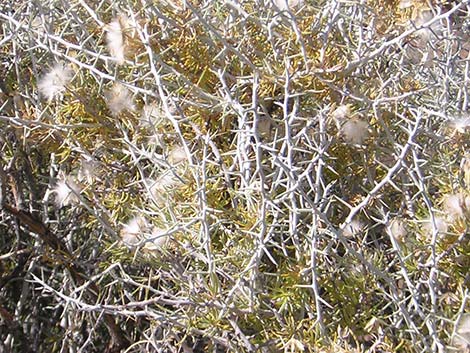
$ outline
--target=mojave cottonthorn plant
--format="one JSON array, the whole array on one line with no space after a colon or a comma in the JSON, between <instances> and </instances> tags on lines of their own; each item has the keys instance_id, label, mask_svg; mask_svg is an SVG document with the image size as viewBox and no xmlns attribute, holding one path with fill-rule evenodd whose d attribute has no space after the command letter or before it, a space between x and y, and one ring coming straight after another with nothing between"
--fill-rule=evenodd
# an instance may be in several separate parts
<instances>
[{"instance_id":1,"label":"mojave cottonthorn plant","mask_svg":"<svg viewBox=\"0 0 470 353\"><path fill-rule=\"evenodd\" d=\"M0 352L468 352L470 240L468 230L470 206L468 150L469 146L470 6L469 1L413 0L244 0L104 0L19 0L0 3L0 151Z\"/></svg>"}]
</instances>

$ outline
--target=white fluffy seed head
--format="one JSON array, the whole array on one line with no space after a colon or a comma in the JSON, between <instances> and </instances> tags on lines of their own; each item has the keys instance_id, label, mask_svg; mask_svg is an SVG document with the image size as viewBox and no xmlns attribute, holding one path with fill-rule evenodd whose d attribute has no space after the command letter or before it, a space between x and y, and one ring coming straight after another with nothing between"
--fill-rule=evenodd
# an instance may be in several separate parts
<instances>
[{"instance_id":1,"label":"white fluffy seed head","mask_svg":"<svg viewBox=\"0 0 470 353\"><path fill-rule=\"evenodd\" d=\"M452 345L456 348L460 349L460 352L467 352L470 348L470 313L464 313L461 317L456 326L455 332L452 338Z\"/></svg>"},{"instance_id":2,"label":"white fluffy seed head","mask_svg":"<svg viewBox=\"0 0 470 353\"><path fill-rule=\"evenodd\" d=\"M294 9L301 6L303 4L303 0L273 0L274 5L280 10L283 11L290 9Z\"/></svg>"},{"instance_id":3,"label":"white fluffy seed head","mask_svg":"<svg viewBox=\"0 0 470 353\"><path fill-rule=\"evenodd\" d=\"M58 208L62 208L62 207L75 204L79 204L80 200L78 196L82 190L81 186L75 182L71 176L64 176L58 180L52 192L55 194L55 203Z\"/></svg>"},{"instance_id":4,"label":"white fluffy seed head","mask_svg":"<svg viewBox=\"0 0 470 353\"><path fill-rule=\"evenodd\" d=\"M402 243L405 239L408 233L404 221L398 218L396 218L391 220L387 228L388 234L392 237L397 241Z\"/></svg>"},{"instance_id":5,"label":"white fluffy seed head","mask_svg":"<svg viewBox=\"0 0 470 353\"><path fill-rule=\"evenodd\" d=\"M151 251L157 251L165 247L169 240L167 233L167 231L157 227L152 227L152 225L147 222L145 218L138 216L131 219L128 223L124 224L120 232L121 239L124 245L134 250L137 246L142 245L144 249Z\"/></svg>"},{"instance_id":6,"label":"white fluffy seed head","mask_svg":"<svg viewBox=\"0 0 470 353\"><path fill-rule=\"evenodd\" d=\"M351 117L351 109L349 105L343 104L336 108L331 114L331 116L336 124L338 128L346 121Z\"/></svg>"},{"instance_id":7,"label":"white fluffy seed head","mask_svg":"<svg viewBox=\"0 0 470 353\"><path fill-rule=\"evenodd\" d=\"M165 247L168 244L169 238L166 230L156 227L154 227L151 233L147 238L148 241L145 243L144 248L150 251L158 251Z\"/></svg>"},{"instance_id":8,"label":"white fluffy seed head","mask_svg":"<svg viewBox=\"0 0 470 353\"><path fill-rule=\"evenodd\" d=\"M171 193L182 185L182 181L171 171L166 171L155 180L151 179L148 179L145 181L148 187L150 192L149 199L153 200L158 206L164 206L166 200Z\"/></svg>"},{"instance_id":9,"label":"white fluffy seed head","mask_svg":"<svg viewBox=\"0 0 470 353\"><path fill-rule=\"evenodd\" d=\"M369 135L369 124L365 121L356 118L352 118L344 123L341 128L340 132L345 141L348 143L356 145L362 145Z\"/></svg>"},{"instance_id":10,"label":"white fluffy seed head","mask_svg":"<svg viewBox=\"0 0 470 353\"><path fill-rule=\"evenodd\" d=\"M43 76L39 79L38 84L38 89L42 96L46 98L50 101L56 97L60 97L66 89L66 85L71 81L73 74L73 70L69 66L58 63Z\"/></svg>"},{"instance_id":11,"label":"white fluffy seed head","mask_svg":"<svg viewBox=\"0 0 470 353\"><path fill-rule=\"evenodd\" d=\"M413 1L411 0L401 0L398 5L399 9L405 9L410 7L413 6Z\"/></svg>"},{"instance_id":12,"label":"white fluffy seed head","mask_svg":"<svg viewBox=\"0 0 470 353\"><path fill-rule=\"evenodd\" d=\"M435 229L431 218L423 225L423 230L428 239L431 239L435 230L437 231L437 236L441 236L445 235L448 231L449 226L447 222L444 218L436 216L434 217Z\"/></svg>"},{"instance_id":13,"label":"white fluffy seed head","mask_svg":"<svg viewBox=\"0 0 470 353\"><path fill-rule=\"evenodd\" d=\"M121 238L124 244L129 247L135 247L140 243L142 235L145 231L147 224L144 218L140 217L134 217L129 222L124 225L120 232Z\"/></svg>"},{"instance_id":14,"label":"white fluffy seed head","mask_svg":"<svg viewBox=\"0 0 470 353\"><path fill-rule=\"evenodd\" d=\"M142 110L140 121L140 127L147 129L155 129L159 127L163 122L165 118L164 114L159 106L155 103L151 103L149 104L145 104Z\"/></svg>"},{"instance_id":15,"label":"white fluffy seed head","mask_svg":"<svg viewBox=\"0 0 470 353\"><path fill-rule=\"evenodd\" d=\"M132 95L130 91L124 86L118 83L116 83L105 95L108 106L113 116L116 116L125 111L132 111L135 109Z\"/></svg>"},{"instance_id":16,"label":"white fluffy seed head","mask_svg":"<svg viewBox=\"0 0 470 353\"><path fill-rule=\"evenodd\" d=\"M86 180L86 181L90 183L98 177L100 173L99 169L100 167L99 163L95 160L90 158L82 158L81 163L81 165L78 173L78 177L80 181Z\"/></svg>"},{"instance_id":17,"label":"white fluffy seed head","mask_svg":"<svg viewBox=\"0 0 470 353\"><path fill-rule=\"evenodd\" d=\"M173 147L170 151L168 155L168 160L170 164L175 165L179 163L187 160L187 156L184 147L178 145Z\"/></svg>"},{"instance_id":18,"label":"white fluffy seed head","mask_svg":"<svg viewBox=\"0 0 470 353\"><path fill-rule=\"evenodd\" d=\"M172 172L170 171L166 171L168 172L165 172L152 184L151 189L152 192L167 192L172 190L176 187L180 186L181 182L179 178Z\"/></svg>"},{"instance_id":19,"label":"white fluffy seed head","mask_svg":"<svg viewBox=\"0 0 470 353\"><path fill-rule=\"evenodd\" d=\"M106 32L106 40L108 49L110 53L116 60L118 64L122 65L125 60L125 46L123 28L122 21L120 17L116 18L110 23L105 27Z\"/></svg>"},{"instance_id":20,"label":"white fluffy seed head","mask_svg":"<svg viewBox=\"0 0 470 353\"><path fill-rule=\"evenodd\" d=\"M444 196L443 201L442 207L444 212L446 212L447 216L450 221L454 221L459 219L463 219L467 216L470 209L470 197L465 195L462 193L457 193L455 194L448 194Z\"/></svg>"},{"instance_id":21,"label":"white fluffy seed head","mask_svg":"<svg viewBox=\"0 0 470 353\"><path fill-rule=\"evenodd\" d=\"M449 126L457 132L460 133L466 133L470 126L470 116L462 116L464 117L460 117L454 118L448 121Z\"/></svg>"}]
</instances>

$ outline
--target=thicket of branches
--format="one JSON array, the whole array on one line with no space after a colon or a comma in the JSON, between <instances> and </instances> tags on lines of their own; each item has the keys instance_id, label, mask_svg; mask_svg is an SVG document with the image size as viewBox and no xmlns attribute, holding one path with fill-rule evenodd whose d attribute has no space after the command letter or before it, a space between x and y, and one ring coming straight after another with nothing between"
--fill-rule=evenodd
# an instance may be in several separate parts
<instances>
[{"instance_id":1,"label":"thicket of branches","mask_svg":"<svg viewBox=\"0 0 470 353\"><path fill-rule=\"evenodd\" d=\"M470 346L469 284L470 250L468 223L470 219L469 90L470 18L468 1L372 0L259 0L247 1L229 0L73 0L19 1L0 4L0 91L0 352L466 352Z\"/></svg>"}]
</instances>

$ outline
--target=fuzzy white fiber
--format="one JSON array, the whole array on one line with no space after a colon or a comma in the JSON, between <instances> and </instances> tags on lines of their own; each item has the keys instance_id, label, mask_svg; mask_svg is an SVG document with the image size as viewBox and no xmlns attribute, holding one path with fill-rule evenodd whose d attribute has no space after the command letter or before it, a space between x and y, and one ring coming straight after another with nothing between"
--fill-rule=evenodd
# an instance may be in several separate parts
<instances>
[{"instance_id":1,"label":"fuzzy white fiber","mask_svg":"<svg viewBox=\"0 0 470 353\"><path fill-rule=\"evenodd\" d=\"M78 177L80 181L86 180L90 183L99 176L100 172L100 167L99 163L95 160L88 158L82 158L81 163L80 169L79 170Z\"/></svg>"},{"instance_id":2,"label":"fuzzy white fiber","mask_svg":"<svg viewBox=\"0 0 470 353\"><path fill-rule=\"evenodd\" d=\"M404 221L398 218L394 218L396 219L391 220L387 228L389 235L393 237L396 241L400 242L404 241L408 233Z\"/></svg>"},{"instance_id":3,"label":"fuzzy white fiber","mask_svg":"<svg viewBox=\"0 0 470 353\"><path fill-rule=\"evenodd\" d=\"M134 104L133 97L130 91L124 86L121 84L117 83L113 85L112 89L105 94L108 106L114 117L125 111L133 111L135 108Z\"/></svg>"},{"instance_id":4,"label":"fuzzy white fiber","mask_svg":"<svg viewBox=\"0 0 470 353\"><path fill-rule=\"evenodd\" d=\"M435 225L438 235L445 235L448 231L449 226L445 218L439 217L434 217ZM423 225L423 229L428 239L432 239L431 238L433 234L433 224L432 219L430 219Z\"/></svg>"},{"instance_id":5,"label":"fuzzy white fiber","mask_svg":"<svg viewBox=\"0 0 470 353\"><path fill-rule=\"evenodd\" d=\"M187 157L185 149L181 146L174 146L170 151L168 156L168 160L170 164L174 165L187 160Z\"/></svg>"},{"instance_id":6,"label":"fuzzy white fiber","mask_svg":"<svg viewBox=\"0 0 470 353\"><path fill-rule=\"evenodd\" d=\"M151 251L156 251L160 250L165 247L169 240L169 238L166 230L156 227L155 226L152 230L151 234L147 237L149 240L145 243L144 248Z\"/></svg>"},{"instance_id":7,"label":"fuzzy white fiber","mask_svg":"<svg viewBox=\"0 0 470 353\"><path fill-rule=\"evenodd\" d=\"M151 193L164 192L170 191L181 184L180 180L170 171L163 173L157 180L152 183L151 189Z\"/></svg>"},{"instance_id":8,"label":"fuzzy white fiber","mask_svg":"<svg viewBox=\"0 0 470 353\"><path fill-rule=\"evenodd\" d=\"M422 45L427 44L430 40L437 39L436 35L437 36L442 35L444 29L443 24L436 20L433 24L428 27L423 28L418 30L415 34ZM413 27L420 27L427 23L433 19L434 15L430 9L426 11L420 11L418 15L413 22Z\"/></svg>"},{"instance_id":9,"label":"fuzzy white fiber","mask_svg":"<svg viewBox=\"0 0 470 353\"><path fill-rule=\"evenodd\" d=\"M351 110L349 106L344 104L345 105L341 105L334 110L331 114L332 117L337 125L338 126L340 125L348 119L351 115Z\"/></svg>"},{"instance_id":10,"label":"fuzzy white fiber","mask_svg":"<svg viewBox=\"0 0 470 353\"><path fill-rule=\"evenodd\" d=\"M447 213L448 218L452 221L465 218L465 217L470 209L470 197L466 196L460 192L455 194L448 194L444 196L443 203L443 211Z\"/></svg>"},{"instance_id":11,"label":"fuzzy white fiber","mask_svg":"<svg viewBox=\"0 0 470 353\"><path fill-rule=\"evenodd\" d=\"M455 118L449 121L449 125L453 128L458 132L461 133L465 133L466 131L470 126L470 116L463 116L465 117L461 117Z\"/></svg>"},{"instance_id":12,"label":"fuzzy white fiber","mask_svg":"<svg viewBox=\"0 0 470 353\"><path fill-rule=\"evenodd\" d=\"M362 145L365 140L369 135L369 124L363 120L352 118L343 124L340 131L344 139L348 143L358 145Z\"/></svg>"},{"instance_id":13,"label":"fuzzy white fiber","mask_svg":"<svg viewBox=\"0 0 470 353\"><path fill-rule=\"evenodd\" d=\"M141 217L136 217L131 219L128 223L125 224L121 230L120 234L123 242L126 246L130 247L134 247L139 244L142 234L145 230L146 224L146 220Z\"/></svg>"},{"instance_id":14,"label":"fuzzy white fiber","mask_svg":"<svg viewBox=\"0 0 470 353\"><path fill-rule=\"evenodd\" d=\"M108 49L110 53L116 60L118 64L122 65L125 60L125 46L123 29L122 25L122 21L120 18L116 18L105 27L106 32L106 40Z\"/></svg>"},{"instance_id":15,"label":"fuzzy white fiber","mask_svg":"<svg viewBox=\"0 0 470 353\"><path fill-rule=\"evenodd\" d=\"M399 9L405 9L410 7L413 6L413 1L411 0L401 0L398 5Z\"/></svg>"},{"instance_id":16,"label":"fuzzy white fiber","mask_svg":"<svg viewBox=\"0 0 470 353\"><path fill-rule=\"evenodd\" d=\"M164 119L165 119L164 114L160 108L156 103L151 103L149 104L145 104L142 110L140 121L140 127L145 128L152 129L157 128Z\"/></svg>"},{"instance_id":17,"label":"fuzzy white fiber","mask_svg":"<svg viewBox=\"0 0 470 353\"><path fill-rule=\"evenodd\" d=\"M67 66L60 63L58 63L53 66L53 68L38 80L38 89L42 96L46 98L50 101L55 97L62 95L65 90L67 84L72 80L73 72L71 68Z\"/></svg>"},{"instance_id":18,"label":"fuzzy white fiber","mask_svg":"<svg viewBox=\"0 0 470 353\"><path fill-rule=\"evenodd\" d=\"M280 10L283 11L289 9L293 9L302 5L303 4L303 0L273 0L274 5Z\"/></svg>"},{"instance_id":19,"label":"fuzzy white fiber","mask_svg":"<svg viewBox=\"0 0 470 353\"><path fill-rule=\"evenodd\" d=\"M143 248L150 251L154 251L161 250L167 243L169 239L167 231L157 227L150 228L152 227L141 215L133 218L123 226L120 233L122 241L128 248L134 248L143 243Z\"/></svg>"},{"instance_id":20,"label":"fuzzy white fiber","mask_svg":"<svg viewBox=\"0 0 470 353\"><path fill-rule=\"evenodd\" d=\"M150 192L149 199L153 200L159 206L163 207L170 193L182 185L182 181L171 171L169 170L160 175L156 180L151 179L147 179L146 182L149 187Z\"/></svg>"},{"instance_id":21,"label":"fuzzy white fiber","mask_svg":"<svg viewBox=\"0 0 470 353\"><path fill-rule=\"evenodd\" d=\"M81 193L82 189L80 185L75 182L71 176L65 176L58 181L54 187L53 192L55 195L55 202L57 207L59 208L70 205L74 204L78 204L80 201L77 195Z\"/></svg>"}]
</instances>

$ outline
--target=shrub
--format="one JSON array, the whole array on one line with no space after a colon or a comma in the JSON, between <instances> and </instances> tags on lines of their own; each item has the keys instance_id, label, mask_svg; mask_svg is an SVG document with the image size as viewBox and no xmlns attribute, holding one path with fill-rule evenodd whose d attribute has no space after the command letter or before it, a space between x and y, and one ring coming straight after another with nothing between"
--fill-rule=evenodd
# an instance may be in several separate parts
<instances>
[{"instance_id":1,"label":"shrub","mask_svg":"<svg viewBox=\"0 0 470 353\"><path fill-rule=\"evenodd\" d=\"M469 6L466 1L434 2L417 0L357 1L344 2L320 0L288 1L255 0L177 1L32 1L4 2L1 6L1 58L0 175L1 189L0 286L1 350L7 352L303 352L426 352L465 351L468 347L468 299L470 248L467 225L470 218L468 136Z\"/></svg>"}]
</instances>

